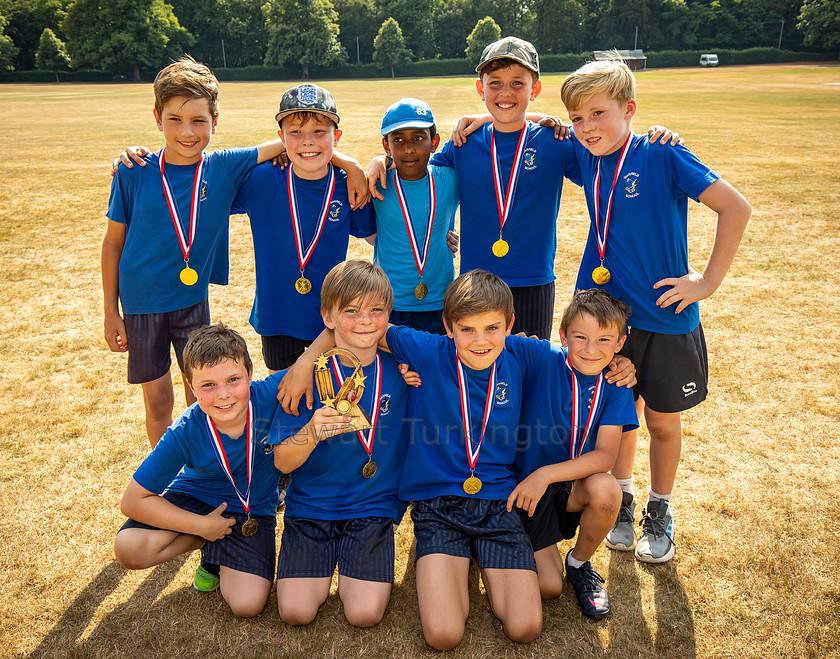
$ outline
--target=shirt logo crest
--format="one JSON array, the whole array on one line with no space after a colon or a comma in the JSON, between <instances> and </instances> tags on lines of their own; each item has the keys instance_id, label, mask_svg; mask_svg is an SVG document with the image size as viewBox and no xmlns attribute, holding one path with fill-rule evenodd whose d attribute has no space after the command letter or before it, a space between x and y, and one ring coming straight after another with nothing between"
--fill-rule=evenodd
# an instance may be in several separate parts
<instances>
[{"instance_id":1,"label":"shirt logo crest","mask_svg":"<svg viewBox=\"0 0 840 659\"><path fill-rule=\"evenodd\" d=\"M536 163L537 151L534 147L529 147L525 149L523 157L523 164L525 169L530 171L536 168Z\"/></svg>"},{"instance_id":2,"label":"shirt logo crest","mask_svg":"<svg viewBox=\"0 0 840 659\"><path fill-rule=\"evenodd\" d=\"M339 200L333 200L330 205L329 216L329 220L333 222L339 221L343 206L343 203Z\"/></svg>"},{"instance_id":3,"label":"shirt logo crest","mask_svg":"<svg viewBox=\"0 0 840 659\"><path fill-rule=\"evenodd\" d=\"M384 394L380 397L379 408L379 415L383 416L387 415L390 411L391 403L391 394Z\"/></svg>"},{"instance_id":4,"label":"shirt logo crest","mask_svg":"<svg viewBox=\"0 0 840 659\"><path fill-rule=\"evenodd\" d=\"M496 387L494 397L497 405L506 405L509 401L509 387L508 383L503 381L498 381Z\"/></svg>"},{"instance_id":5,"label":"shirt logo crest","mask_svg":"<svg viewBox=\"0 0 840 659\"><path fill-rule=\"evenodd\" d=\"M623 176L623 185L626 198L633 198L639 195L639 174L634 172L630 172Z\"/></svg>"}]
</instances>

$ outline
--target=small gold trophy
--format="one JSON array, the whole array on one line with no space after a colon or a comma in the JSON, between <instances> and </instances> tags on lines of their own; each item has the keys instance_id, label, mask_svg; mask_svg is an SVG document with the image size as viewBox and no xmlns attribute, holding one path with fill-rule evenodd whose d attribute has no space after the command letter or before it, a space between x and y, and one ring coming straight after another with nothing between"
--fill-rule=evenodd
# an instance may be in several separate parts
<instances>
[{"instance_id":1,"label":"small gold trophy","mask_svg":"<svg viewBox=\"0 0 840 659\"><path fill-rule=\"evenodd\" d=\"M334 348L321 354L315 362L315 370L316 382L320 399L323 404L336 410L346 416L350 416L352 420L346 431L357 431L371 428L371 423L367 414L359 405L364 389L364 382L366 378L362 373L361 363L351 351L341 348ZM349 359L354 367L352 374L345 379L338 392L334 392L333 382L330 372L329 358L334 355L343 356Z\"/></svg>"}]
</instances>

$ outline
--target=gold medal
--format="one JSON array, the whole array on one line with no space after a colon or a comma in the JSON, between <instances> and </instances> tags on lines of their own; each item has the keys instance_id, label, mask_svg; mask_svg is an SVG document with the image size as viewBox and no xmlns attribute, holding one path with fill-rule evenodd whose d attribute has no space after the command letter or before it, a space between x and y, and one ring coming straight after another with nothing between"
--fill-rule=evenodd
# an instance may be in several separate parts
<instances>
[{"instance_id":1,"label":"gold medal","mask_svg":"<svg viewBox=\"0 0 840 659\"><path fill-rule=\"evenodd\" d=\"M365 479L371 479L376 473L378 468L377 463L369 459L363 468L362 474Z\"/></svg>"},{"instance_id":2,"label":"gold medal","mask_svg":"<svg viewBox=\"0 0 840 659\"><path fill-rule=\"evenodd\" d=\"M482 483L479 478L472 475L464 481L463 486L464 491L468 494L471 495L477 494L481 489Z\"/></svg>"},{"instance_id":3,"label":"gold medal","mask_svg":"<svg viewBox=\"0 0 840 659\"><path fill-rule=\"evenodd\" d=\"M610 281L611 277L609 270L603 266L599 266L594 269L592 273L592 278L594 282L599 285L604 285Z\"/></svg>"},{"instance_id":4,"label":"gold medal","mask_svg":"<svg viewBox=\"0 0 840 659\"><path fill-rule=\"evenodd\" d=\"M426 284L421 281L415 288L415 297L420 300L424 299L428 292L428 288Z\"/></svg>"},{"instance_id":5,"label":"gold medal","mask_svg":"<svg viewBox=\"0 0 840 659\"><path fill-rule=\"evenodd\" d=\"M301 276L295 283L295 288L298 293L303 295L308 294L311 290L312 286L310 281L305 277Z\"/></svg>"},{"instance_id":6,"label":"gold medal","mask_svg":"<svg viewBox=\"0 0 840 659\"><path fill-rule=\"evenodd\" d=\"M500 239L494 242L492 248L492 252L495 256L500 258L505 256L509 250L509 244L504 240L500 238Z\"/></svg>"},{"instance_id":7,"label":"gold medal","mask_svg":"<svg viewBox=\"0 0 840 659\"><path fill-rule=\"evenodd\" d=\"M243 537L249 537L253 536L258 532L259 525L257 521L249 517L243 524L241 530Z\"/></svg>"},{"instance_id":8,"label":"gold medal","mask_svg":"<svg viewBox=\"0 0 840 659\"><path fill-rule=\"evenodd\" d=\"M196 271L187 265L180 273L180 279L183 284L187 286L192 286L196 284L198 280L198 275Z\"/></svg>"}]
</instances>

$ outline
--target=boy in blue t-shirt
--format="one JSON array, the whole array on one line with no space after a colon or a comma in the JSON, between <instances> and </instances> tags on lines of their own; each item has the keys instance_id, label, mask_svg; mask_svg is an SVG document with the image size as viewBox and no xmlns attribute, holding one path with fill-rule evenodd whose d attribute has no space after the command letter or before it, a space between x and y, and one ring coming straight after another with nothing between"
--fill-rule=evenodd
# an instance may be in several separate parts
<instances>
[{"instance_id":1,"label":"boy in blue t-shirt","mask_svg":"<svg viewBox=\"0 0 840 659\"><path fill-rule=\"evenodd\" d=\"M374 262L386 272L394 290L394 309L391 314L391 323L445 335L442 317L443 298L446 288L455 277L453 254L446 239L454 239L454 219L459 204L455 169L428 164L440 140L431 108L424 101L405 97L388 107L382 120L381 130L383 147L394 165L393 176L389 173L385 189L373 198L376 222L376 234L374 246Z\"/></svg>"},{"instance_id":2,"label":"boy in blue t-shirt","mask_svg":"<svg viewBox=\"0 0 840 659\"><path fill-rule=\"evenodd\" d=\"M561 347L544 342L510 341L508 347L526 371L516 462L518 484L508 499L508 508L517 505L534 550L542 599L558 597L563 587L564 561L555 543L578 536L575 546L565 557L565 569L583 613L594 620L605 617L610 612L610 600L602 581L589 560L613 525L623 496L614 478L608 473L617 458L622 431L636 428L638 423L631 390L608 383L609 368L627 336L628 306L598 288L577 293L561 319Z\"/></svg>"},{"instance_id":3,"label":"boy in blue t-shirt","mask_svg":"<svg viewBox=\"0 0 840 659\"><path fill-rule=\"evenodd\" d=\"M107 215L109 219L101 256L106 342L113 352L128 352L128 383L143 385L147 436L153 448L172 421L174 393L170 372L170 344L174 346L179 366L183 372L182 352L190 331L209 322L208 289L218 244L226 238L230 205L240 184L254 166L281 153L283 144L278 140L247 149L205 152L217 123L218 82L210 70L187 56L161 70L154 82L155 103L154 116L166 146L146 159L153 167L120 167L113 179ZM188 405L195 400L185 380L185 395Z\"/></svg>"},{"instance_id":4,"label":"boy in blue t-shirt","mask_svg":"<svg viewBox=\"0 0 840 659\"><path fill-rule=\"evenodd\" d=\"M407 387L392 356L376 349L385 332L394 297L387 276L378 266L362 261L348 261L335 266L325 277L321 291L321 310L324 325L334 334L336 354L318 357L315 382L330 382L334 394L321 390L323 405L312 411L300 404L299 415L278 414L274 435L276 467L292 475L286 498L285 523L277 566L277 595L280 617L290 625L310 624L329 594L332 576L338 565L338 591L348 623L366 628L378 624L387 608L394 577L394 525L400 522L407 506L396 496L406 447L402 434L407 402ZM355 400L371 422L369 430L347 431L351 419L348 401ZM347 396L337 396L348 379L352 384Z\"/></svg>"},{"instance_id":5,"label":"boy in blue t-shirt","mask_svg":"<svg viewBox=\"0 0 840 659\"><path fill-rule=\"evenodd\" d=\"M143 569L161 564L183 553L202 548L203 560L220 568L212 587L220 585L222 595L237 617L251 617L263 612L271 587L274 572L277 484L279 475L272 456L271 426L277 407L276 391L279 375L252 383L252 364L243 337L220 324L196 329L190 336L183 353L186 380L198 400L168 430L133 475L122 498L121 511L130 518L116 535L114 553L124 568Z\"/></svg>"},{"instance_id":6,"label":"boy in blue t-shirt","mask_svg":"<svg viewBox=\"0 0 840 659\"><path fill-rule=\"evenodd\" d=\"M371 206L352 211L348 193L346 174L330 164L343 131L338 129L339 117L334 99L326 89L307 83L292 87L283 94L276 117L289 162L285 170L267 163L254 169L241 187L234 201L232 212L246 212L250 217L255 254L256 288L250 321L261 338L263 356L267 367L273 372L290 367L323 328L320 306L320 285L331 268L345 259L350 235L363 239L376 232Z\"/></svg>"},{"instance_id":7,"label":"boy in blue t-shirt","mask_svg":"<svg viewBox=\"0 0 840 659\"><path fill-rule=\"evenodd\" d=\"M733 260L752 210L742 195L683 147L665 148L633 133L631 123L636 110L635 80L631 71L620 61L591 62L565 78L560 95L571 117L591 223L576 285L579 290L596 284L631 306L629 336L621 352L635 364L639 375L635 391L650 434L650 492L642 520L643 531L635 550L636 559L657 564L670 560L674 554L673 515L669 506L681 450L681 413L705 400L708 375L706 347L697 302L715 293ZM625 434L613 473L625 493L616 526L607 537L608 547L629 551L634 544L632 474L636 432ZM714 245L702 275L689 266L687 243L687 198L699 200L719 215Z\"/></svg>"}]
</instances>

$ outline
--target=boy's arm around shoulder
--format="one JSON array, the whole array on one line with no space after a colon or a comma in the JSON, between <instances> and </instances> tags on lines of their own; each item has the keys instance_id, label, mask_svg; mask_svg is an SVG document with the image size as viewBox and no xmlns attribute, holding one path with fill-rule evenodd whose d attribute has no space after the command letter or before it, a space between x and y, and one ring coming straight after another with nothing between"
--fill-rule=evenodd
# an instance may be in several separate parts
<instances>
[{"instance_id":1,"label":"boy's arm around shoulder","mask_svg":"<svg viewBox=\"0 0 840 659\"><path fill-rule=\"evenodd\" d=\"M657 300L657 305L662 308L678 303L674 313L679 313L690 304L710 297L721 284L733 260L750 217L752 209L749 203L733 186L723 179L719 179L710 185L699 195L698 200L718 214L716 233L712 250L702 274L691 268L688 274L678 278L666 278L654 283L654 289L670 286Z\"/></svg>"},{"instance_id":2,"label":"boy's arm around shoulder","mask_svg":"<svg viewBox=\"0 0 840 659\"><path fill-rule=\"evenodd\" d=\"M516 486L508 498L507 509L511 511L514 505L528 511L529 516L533 515L538 503L551 483L580 480L596 473L608 473L615 463L624 426L612 425L603 425L598 428L595 449L570 460L541 467L533 472Z\"/></svg>"}]
</instances>

